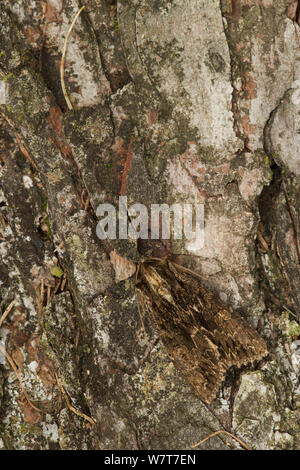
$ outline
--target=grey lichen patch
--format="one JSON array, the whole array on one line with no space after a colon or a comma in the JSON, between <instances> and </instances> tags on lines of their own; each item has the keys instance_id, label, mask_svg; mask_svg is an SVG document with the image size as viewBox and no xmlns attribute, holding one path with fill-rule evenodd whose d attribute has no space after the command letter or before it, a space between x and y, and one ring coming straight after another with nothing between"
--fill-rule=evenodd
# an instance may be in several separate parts
<instances>
[{"instance_id":1,"label":"grey lichen patch","mask_svg":"<svg viewBox=\"0 0 300 470\"><path fill-rule=\"evenodd\" d=\"M71 98L76 106L92 106L99 103L102 103L110 91L110 87L102 69L98 46L94 32L86 16L86 12L82 12L75 25L73 31L69 38L66 56L65 71L65 76L66 86ZM66 35L70 27L71 22L78 10L78 6L72 1L66 2L53 6L56 15L60 17L60 21L51 21L51 28L47 27L45 41L50 51L47 50L48 60L54 62L60 58L63 45ZM55 87L55 81L59 81L59 75L49 68L47 80Z\"/></svg>"},{"instance_id":2,"label":"grey lichen patch","mask_svg":"<svg viewBox=\"0 0 300 470\"><path fill-rule=\"evenodd\" d=\"M159 397L161 397L167 393L170 397L174 392L174 384L176 372L174 364L169 359L162 347L160 346L151 351L150 360L146 361L136 374L136 384L142 389L140 394L141 398L140 408L137 412L138 415L142 409L143 410L149 400L153 402L159 403Z\"/></svg>"},{"instance_id":3,"label":"grey lichen patch","mask_svg":"<svg viewBox=\"0 0 300 470\"><path fill-rule=\"evenodd\" d=\"M248 148L255 150L263 146L263 131L272 111L278 106L278 102L291 85L293 78L298 76L298 64L299 48L292 21L287 21L286 14L287 1L279 0L274 8L273 2L262 2L258 5L253 3L242 7L238 2L234 11L228 11L229 3L221 2L222 11L228 22L227 37L232 59L232 77L235 88L234 98L236 110L237 124L240 134L247 138Z\"/></svg>"},{"instance_id":4,"label":"grey lichen patch","mask_svg":"<svg viewBox=\"0 0 300 470\"><path fill-rule=\"evenodd\" d=\"M26 56L21 58L20 51L16 49L16 53L19 58L18 63L14 60L10 60L8 67L9 72L4 77L8 81L6 89L6 110L17 123L21 125L24 120L27 121L30 115L32 129L37 130L41 124L42 119L49 110L49 105L44 98L43 93L43 89L44 85L39 74L29 67L21 66L26 64ZM35 86L31 86L34 81Z\"/></svg>"},{"instance_id":5,"label":"grey lichen patch","mask_svg":"<svg viewBox=\"0 0 300 470\"><path fill-rule=\"evenodd\" d=\"M282 417L279 429L275 433L275 448L280 450L281 449L298 449L300 442L299 416L299 402L298 407L294 410L286 408L282 413Z\"/></svg>"},{"instance_id":6,"label":"grey lichen patch","mask_svg":"<svg viewBox=\"0 0 300 470\"><path fill-rule=\"evenodd\" d=\"M142 34L141 39L138 35L138 46L140 47L144 57L145 66L150 77L162 94L163 92L164 94L166 85L168 91L165 96L171 98L168 93L172 88L174 93L178 92L184 95L185 91L181 84L184 78L181 60L180 61L183 50L176 38L174 38L170 41L165 41L164 43L160 43L155 40L146 40L145 42ZM161 71L162 67L165 71L165 76L162 76ZM148 49L147 54L144 53L144 49ZM150 49L154 52L149 53Z\"/></svg>"},{"instance_id":7,"label":"grey lichen patch","mask_svg":"<svg viewBox=\"0 0 300 470\"><path fill-rule=\"evenodd\" d=\"M81 374L78 370L78 360L85 364L85 357L91 352L82 329L82 320L75 312L73 303L70 296L69 292L65 292L58 295L54 296L44 310L43 321L44 330L43 347L47 356L51 357L56 367L56 372L60 382L69 398L70 402L75 409L86 412L90 415L83 387L81 382L82 374L85 378L89 372L83 369ZM89 429L85 428L83 418L78 416L67 408L64 396L62 402L59 402L60 406L60 410L57 420L58 427L54 427L51 423L42 423L43 433L50 441L53 435L57 438L57 446L63 449L87 449L90 445L91 433Z\"/></svg>"},{"instance_id":8,"label":"grey lichen patch","mask_svg":"<svg viewBox=\"0 0 300 470\"><path fill-rule=\"evenodd\" d=\"M10 421L5 423L5 428L1 434L5 450L30 450L59 448L59 446L55 435L51 434L51 440L49 437L44 431L43 425L39 424L28 424L21 421L18 416L13 416L12 414Z\"/></svg>"},{"instance_id":9,"label":"grey lichen patch","mask_svg":"<svg viewBox=\"0 0 300 470\"><path fill-rule=\"evenodd\" d=\"M177 155L179 150L181 146L178 139L172 139L164 144L155 152L151 152L151 148L147 149L145 156L145 164L149 178L153 182L157 183L163 177L167 164L168 160L173 159Z\"/></svg>"},{"instance_id":10,"label":"grey lichen patch","mask_svg":"<svg viewBox=\"0 0 300 470\"><path fill-rule=\"evenodd\" d=\"M278 352L278 361L272 361L265 365L262 370L243 374L240 388L235 400L233 412L233 431L254 449L297 449L300 441L299 418L299 388L299 383L291 367L290 362L283 359L283 351ZM294 402L292 407L290 403L291 384L294 380Z\"/></svg>"},{"instance_id":11,"label":"grey lichen patch","mask_svg":"<svg viewBox=\"0 0 300 470\"><path fill-rule=\"evenodd\" d=\"M69 248L69 257L73 265L73 274L70 273L74 279L79 293L85 291L85 296L92 297L96 293L103 292L107 286L111 285L112 279L112 268L109 261L103 253L101 253L95 240L95 235L89 225L86 212L82 210L72 216L69 217L66 226L65 240Z\"/></svg>"},{"instance_id":12,"label":"grey lichen patch","mask_svg":"<svg viewBox=\"0 0 300 470\"><path fill-rule=\"evenodd\" d=\"M63 180L64 174L61 168L57 167L56 164L57 166L56 162L52 162L54 163L53 167L54 166L48 174L45 175L49 178L49 179L54 178L58 181L59 181Z\"/></svg>"},{"instance_id":13,"label":"grey lichen patch","mask_svg":"<svg viewBox=\"0 0 300 470\"><path fill-rule=\"evenodd\" d=\"M287 91L282 98L280 102L271 115L266 127L265 136L265 142L268 152L280 166L282 166L289 172L291 172L298 176L300 175L300 159L299 155L300 151L300 108L299 87L300 81L295 81L292 86L293 88Z\"/></svg>"},{"instance_id":14,"label":"grey lichen patch","mask_svg":"<svg viewBox=\"0 0 300 470\"><path fill-rule=\"evenodd\" d=\"M99 105L96 107L80 108L72 111L63 117L63 127L66 134L74 145L74 146L79 147L87 144L96 146L100 146L108 140L106 139L112 140L112 128L111 119L108 107Z\"/></svg>"},{"instance_id":15,"label":"grey lichen patch","mask_svg":"<svg viewBox=\"0 0 300 470\"><path fill-rule=\"evenodd\" d=\"M252 153L244 152L245 161L243 165L234 171L238 180L239 188L242 198L249 202L254 200L260 195L264 187L270 184L273 176L270 166L269 159L264 151L257 151Z\"/></svg>"},{"instance_id":16,"label":"grey lichen patch","mask_svg":"<svg viewBox=\"0 0 300 470\"><path fill-rule=\"evenodd\" d=\"M137 367L139 361L139 357L143 355L147 347L146 342L137 342L137 331L139 332L138 336L142 335L143 327L135 298L134 285L134 277L111 286L106 296L99 296L92 301L89 308L94 324L93 335L93 339L98 348L101 348L102 354L102 369L104 362L110 364L110 368L115 369L121 368L129 373L134 373Z\"/></svg>"},{"instance_id":17,"label":"grey lichen patch","mask_svg":"<svg viewBox=\"0 0 300 470\"><path fill-rule=\"evenodd\" d=\"M282 271L282 267L275 253L263 253L260 258L264 272L268 280L270 287L275 294L276 291L276 296L280 298L284 303L285 299L285 295L282 291L278 289L279 285L282 284L283 275Z\"/></svg>"},{"instance_id":18,"label":"grey lichen patch","mask_svg":"<svg viewBox=\"0 0 300 470\"><path fill-rule=\"evenodd\" d=\"M214 1L207 10L205 2L193 2L188 1L183 4L177 2L168 5L167 14L163 8L156 9L143 3L137 10L136 19L136 38L139 56L142 61L145 73L157 89L173 106L174 112L186 117L189 121L191 127L198 129L198 135L205 146L213 144L214 148L236 150L241 146L236 139L233 130L233 118L230 108L232 88L230 82L230 61L218 3ZM174 60L164 60L168 50ZM214 49L210 48L213 39Z\"/></svg>"},{"instance_id":19,"label":"grey lichen patch","mask_svg":"<svg viewBox=\"0 0 300 470\"><path fill-rule=\"evenodd\" d=\"M224 72L226 68L226 64L224 60L220 54L212 49L213 48L209 49L207 55L208 59L206 62L207 66L211 68L216 72L220 73Z\"/></svg>"},{"instance_id":20,"label":"grey lichen patch","mask_svg":"<svg viewBox=\"0 0 300 470\"><path fill-rule=\"evenodd\" d=\"M150 355L134 376L126 375L120 387L125 388L128 392L126 401L122 400L120 404L135 425L141 448L164 449L187 449L200 440L218 429L218 421L202 403L195 397L174 366L160 342L152 350ZM213 447L217 449L223 449L228 448L222 440L217 439ZM203 447L211 449L211 442Z\"/></svg>"},{"instance_id":21,"label":"grey lichen patch","mask_svg":"<svg viewBox=\"0 0 300 470\"><path fill-rule=\"evenodd\" d=\"M275 388L273 384L266 381L263 371L256 371L247 373L242 375L240 388L235 400L233 412L233 429L236 434L251 446L253 442L254 448L258 450L269 449L274 448L275 440L275 430L279 428L280 416Z\"/></svg>"},{"instance_id":22,"label":"grey lichen patch","mask_svg":"<svg viewBox=\"0 0 300 470\"><path fill-rule=\"evenodd\" d=\"M83 432L84 425L81 417L77 416L66 408L65 408L60 411L58 418L59 422L58 432L58 436L59 448L62 450L86 450L91 448L91 441L89 432Z\"/></svg>"},{"instance_id":23,"label":"grey lichen patch","mask_svg":"<svg viewBox=\"0 0 300 470\"><path fill-rule=\"evenodd\" d=\"M67 292L53 297L51 301L44 310L43 315L43 325L46 336L43 343L46 351L55 361L60 379L66 387L71 397L80 402L81 397L80 392L80 384L77 370L76 369L76 360L82 353L82 345L78 346L78 338L79 330L78 319L74 311L74 307L69 293Z\"/></svg>"},{"instance_id":24,"label":"grey lichen patch","mask_svg":"<svg viewBox=\"0 0 300 470\"><path fill-rule=\"evenodd\" d=\"M99 106L95 107L90 107L75 110L63 116L63 129L73 151L73 156L81 175L84 185L88 190L89 198L91 205L95 212L100 202L112 202L112 189L116 186L115 182L116 174L116 162L109 150L113 144L114 140L113 131L113 124L108 106Z\"/></svg>"},{"instance_id":25,"label":"grey lichen patch","mask_svg":"<svg viewBox=\"0 0 300 470\"><path fill-rule=\"evenodd\" d=\"M20 323L21 318L15 315L10 318L15 324L15 339L23 338L24 345L18 347L10 345L10 353L18 367L22 384L31 400L38 408L44 410L44 413L40 412L31 405L24 397L15 373L10 367L6 360L1 371L5 371L6 378L5 397L2 403L0 431L4 449L46 449L58 447L58 443L54 413L57 403L53 383L51 363L43 353L39 343L39 335L27 336L31 329ZM36 323L36 318L30 318L31 325Z\"/></svg>"}]
</instances>

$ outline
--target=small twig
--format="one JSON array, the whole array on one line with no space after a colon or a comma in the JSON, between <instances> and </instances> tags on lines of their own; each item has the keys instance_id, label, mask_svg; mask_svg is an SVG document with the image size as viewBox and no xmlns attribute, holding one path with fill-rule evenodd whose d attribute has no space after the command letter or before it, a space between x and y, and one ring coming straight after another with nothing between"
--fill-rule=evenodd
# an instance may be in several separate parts
<instances>
[{"instance_id":1,"label":"small twig","mask_svg":"<svg viewBox=\"0 0 300 470\"><path fill-rule=\"evenodd\" d=\"M96 426L96 424L94 420L93 419L82 412L74 408L71 403L69 398L56 373L55 374L55 375L58 386L60 389L66 401L68 407L72 412L88 421L89 422L93 425Z\"/></svg>"},{"instance_id":2,"label":"small twig","mask_svg":"<svg viewBox=\"0 0 300 470\"><path fill-rule=\"evenodd\" d=\"M53 295L55 295L59 289L60 285L61 285L62 279L60 278L59 277L56 281L56 285L54 289Z\"/></svg>"},{"instance_id":3,"label":"small twig","mask_svg":"<svg viewBox=\"0 0 300 470\"><path fill-rule=\"evenodd\" d=\"M79 329L78 329L76 334L75 341L75 346L76 350L78 348L80 333Z\"/></svg>"},{"instance_id":4,"label":"small twig","mask_svg":"<svg viewBox=\"0 0 300 470\"><path fill-rule=\"evenodd\" d=\"M51 297L51 287L49 286L47 286L47 297L46 304L47 306L49 302Z\"/></svg>"},{"instance_id":5,"label":"small twig","mask_svg":"<svg viewBox=\"0 0 300 470\"><path fill-rule=\"evenodd\" d=\"M41 306L43 306L44 294L44 281L45 280L41 279L41 287L40 296L41 302Z\"/></svg>"},{"instance_id":6,"label":"small twig","mask_svg":"<svg viewBox=\"0 0 300 470\"><path fill-rule=\"evenodd\" d=\"M54 249L54 253L59 250L62 249L62 248L64 244L64 243L65 242L61 241L58 246Z\"/></svg>"},{"instance_id":7,"label":"small twig","mask_svg":"<svg viewBox=\"0 0 300 470\"><path fill-rule=\"evenodd\" d=\"M291 311L286 305L283 305L283 309L285 310L298 321L299 321L299 319L296 314Z\"/></svg>"},{"instance_id":8,"label":"small twig","mask_svg":"<svg viewBox=\"0 0 300 470\"><path fill-rule=\"evenodd\" d=\"M19 373L16 365L11 357L4 348L0 345L0 350L2 353L6 358L13 369L18 380L22 391L29 405L34 409L39 412L44 413L46 414L47 412L42 410L33 404L30 399L23 384Z\"/></svg>"},{"instance_id":9,"label":"small twig","mask_svg":"<svg viewBox=\"0 0 300 470\"><path fill-rule=\"evenodd\" d=\"M60 66L60 74L61 86L66 102L70 111L74 108L73 107L68 97L67 92L65 87L64 76L64 71L65 57L67 48L68 40L73 28L76 21L78 17L85 7L86 6L82 6L78 12L76 14L73 20L65 38L62 54Z\"/></svg>"},{"instance_id":10,"label":"small twig","mask_svg":"<svg viewBox=\"0 0 300 470\"><path fill-rule=\"evenodd\" d=\"M64 291L65 286L67 281L67 279L64 273L63 279L61 285L61 292Z\"/></svg>"},{"instance_id":11,"label":"small twig","mask_svg":"<svg viewBox=\"0 0 300 470\"><path fill-rule=\"evenodd\" d=\"M35 170L38 170L38 168L36 164L30 155L28 151L24 145L19 135L18 134L14 133L14 135L16 139L20 149L23 154L28 160L32 166Z\"/></svg>"},{"instance_id":12,"label":"small twig","mask_svg":"<svg viewBox=\"0 0 300 470\"><path fill-rule=\"evenodd\" d=\"M269 251L269 246L267 242L265 240L263 236L259 230L257 233L257 236L261 244L266 251Z\"/></svg>"},{"instance_id":13,"label":"small twig","mask_svg":"<svg viewBox=\"0 0 300 470\"><path fill-rule=\"evenodd\" d=\"M4 215L3 216L2 212L0 212L0 219L2 220L0 220L4 230L5 228L6 230L6 224L7 226L6 221Z\"/></svg>"},{"instance_id":14,"label":"small twig","mask_svg":"<svg viewBox=\"0 0 300 470\"><path fill-rule=\"evenodd\" d=\"M60 179L53 176L49 174L47 174L47 178L51 181L58 182L62 181Z\"/></svg>"},{"instance_id":15,"label":"small twig","mask_svg":"<svg viewBox=\"0 0 300 470\"><path fill-rule=\"evenodd\" d=\"M84 210L87 211L90 201L89 197L87 197L84 207Z\"/></svg>"},{"instance_id":16,"label":"small twig","mask_svg":"<svg viewBox=\"0 0 300 470\"><path fill-rule=\"evenodd\" d=\"M21 378L16 365L11 357L4 348L0 345L0 350L2 353L6 358L13 369L19 382L20 386L25 397L29 405L33 408L39 412L45 413L45 412L34 405L31 401L22 382ZM5 319L12 309L15 303L14 299L9 305L1 317L0 322L0 328Z\"/></svg>"},{"instance_id":17,"label":"small twig","mask_svg":"<svg viewBox=\"0 0 300 470\"><path fill-rule=\"evenodd\" d=\"M230 432L224 430L220 430L218 431L217 431L208 436L196 444L191 447L193 448L198 447L206 441L215 436L219 434L224 433L228 435L238 442L241 446L247 450L252 450L249 446L237 437L230 433Z\"/></svg>"},{"instance_id":18,"label":"small twig","mask_svg":"<svg viewBox=\"0 0 300 470\"><path fill-rule=\"evenodd\" d=\"M16 300L13 300L6 309L0 319L0 329L2 325L2 324L12 309L14 305L15 301Z\"/></svg>"}]
</instances>

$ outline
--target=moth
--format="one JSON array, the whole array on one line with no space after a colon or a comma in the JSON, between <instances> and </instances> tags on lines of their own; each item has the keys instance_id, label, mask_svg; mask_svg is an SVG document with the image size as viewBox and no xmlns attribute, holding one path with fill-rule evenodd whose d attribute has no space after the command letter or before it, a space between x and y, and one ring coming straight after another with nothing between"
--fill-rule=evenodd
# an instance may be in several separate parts
<instances>
[{"instance_id":1,"label":"moth","mask_svg":"<svg viewBox=\"0 0 300 470\"><path fill-rule=\"evenodd\" d=\"M265 342L253 328L235 311L224 303L212 292L203 286L203 279L196 273L172 262L165 257L144 259L139 263L136 273L136 289L137 299L142 310L148 313L153 324L168 353L185 380L192 388L197 396L208 404L212 401L224 379L227 371L231 366L241 366L262 359L268 352Z\"/></svg>"}]
</instances>

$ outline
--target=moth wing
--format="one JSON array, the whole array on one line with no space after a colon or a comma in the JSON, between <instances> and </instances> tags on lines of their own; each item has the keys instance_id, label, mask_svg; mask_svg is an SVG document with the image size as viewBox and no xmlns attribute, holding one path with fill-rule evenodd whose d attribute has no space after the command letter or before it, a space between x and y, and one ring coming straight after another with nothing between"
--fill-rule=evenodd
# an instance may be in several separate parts
<instances>
[{"instance_id":1,"label":"moth wing","mask_svg":"<svg viewBox=\"0 0 300 470\"><path fill-rule=\"evenodd\" d=\"M226 364L221 359L218 349L213 342L210 341L203 328L201 327L191 335L192 344L185 344L178 334L170 343L169 338L161 338L169 354L173 360L177 368L185 380L193 389L196 395L200 397L205 403L210 403L215 396L224 379L227 368Z\"/></svg>"},{"instance_id":2,"label":"moth wing","mask_svg":"<svg viewBox=\"0 0 300 470\"><path fill-rule=\"evenodd\" d=\"M255 329L240 315L235 312L232 308L227 306L219 301L215 306L216 308L218 304L218 311L211 312L214 316L215 332L215 341L223 357L227 358L227 362L232 365L236 365L237 367L260 360L268 354L268 351L264 340L259 335Z\"/></svg>"},{"instance_id":3,"label":"moth wing","mask_svg":"<svg viewBox=\"0 0 300 470\"><path fill-rule=\"evenodd\" d=\"M206 403L210 403L224 379L227 369L234 365L239 366L261 358L267 354L267 349L264 341L258 334L242 317L227 306L214 294L203 286L201 277L192 271L165 260L157 259L146 261L142 271L140 271L137 286L137 296L141 305L148 313L151 320L170 356L186 381L191 385L197 395ZM152 288L150 272L155 269L155 281L157 287L157 280L161 280L163 289ZM146 268L149 262L150 269Z\"/></svg>"},{"instance_id":4,"label":"moth wing","mask_svg":"<svg viewBox=\"0 0 300 470\"><path fill-rule=\"evenodd\" d=\"M175 307L168 305L174 319L174 323L169 320L167 329L157 317L158 311L152 320L158 331L161 339L173 361L185 380L190 384L196 394L204 401L209 404L215 396L225 377L227 370L234 365L238 367L244 364L258 360L268 353L263 339L237 314L233 311L221 309L217 311L210 312L214 317L208 328L206 323L199 322L195 310L195 302L187 303L182 307L179 302ZM176 323L177 318L183 320L187 315L190 319L189 323L181 321L179 328Z\"/></svg>"},{"instance_id":5,"label":"moth wing","mask_svg":"<svg viewBox=\"0 0 300 470\"><path fill-rule=\"evenodd\" d=\"M224 378L228 366L222 360L217 347L210 339L205 329L198 324L196 326L190 323L185 326L176 320L181 318L182 310L180 306L168 305L164 305L163 310L159 305L154 302L148 301L143 294L137 288L137 298L143 311L148 313L152 324L159 336L169 355L186 382L193 388L195 393L204 401L208 403L214 398ZM165 317L166 309L171 316Z\"/></svg>"},{"instance_id":6,"label":"moth wing","mask_svg":"<svg viewBox=\"0 0 300 470\"><path fill-rule=\"evenodd\" d=\"M187 308L197 324L198 320L205 322L207 331L204 333L209 335L218 348L222 359L227 363L229 368L232 365L239 366L259 360L266 356L268 352L265 342L256 331L244 318L223 302L215 294L204 287L200 276L196 273L180 266L173 264L176 274L184 283L191 293Z\"/></svg>"}]
</instances>

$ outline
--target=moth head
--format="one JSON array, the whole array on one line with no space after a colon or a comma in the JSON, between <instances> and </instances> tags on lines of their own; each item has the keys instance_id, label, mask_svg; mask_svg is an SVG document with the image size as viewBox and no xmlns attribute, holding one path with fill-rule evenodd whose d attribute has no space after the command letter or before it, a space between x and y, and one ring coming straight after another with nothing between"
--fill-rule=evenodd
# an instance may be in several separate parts
<instances>
[{"instance_id":1,"label":"moth head","mask_svg":"<svg viewBox=\"0 0 300 470\"><path fill-rule=\"evenodd\" d=\"M151 233L149 230L149 238L145 239L139 238L137 241L137 248L139 253L142 257L151 258L166 258L173 259L172 248L172 241L168 239L169 240L163 239L151 239Z\"/></svg>"}]
</instances>

